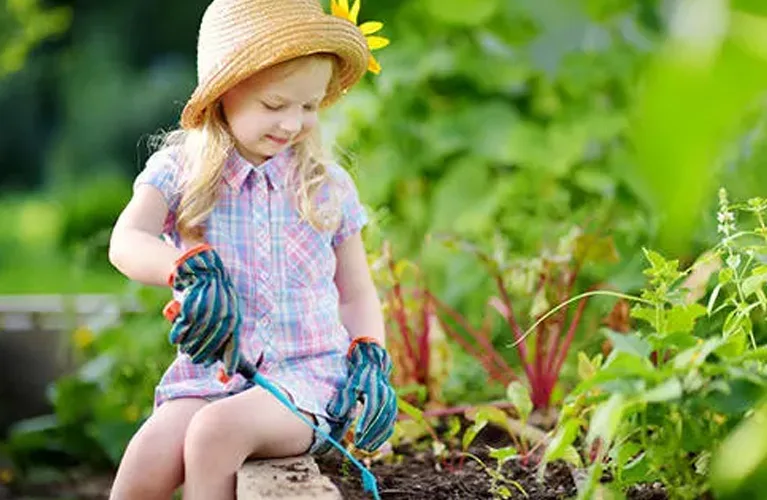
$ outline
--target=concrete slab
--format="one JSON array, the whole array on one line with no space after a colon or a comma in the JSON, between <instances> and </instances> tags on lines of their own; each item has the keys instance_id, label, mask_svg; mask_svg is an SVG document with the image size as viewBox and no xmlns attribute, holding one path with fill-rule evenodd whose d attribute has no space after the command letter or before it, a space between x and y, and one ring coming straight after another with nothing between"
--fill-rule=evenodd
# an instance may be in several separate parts
<instances>
[{"instance_id":1,"label":"concrete slab","mask_svg":"<svg viewBox=\"0 0 767 500\"><path fill-rule=\"evenodd\" d=\"M265 500L282 499L305 500L342 500L342 496L330 479L322 475L314 459L308 455L296 457L264 460L252 460L245 463L238 473L237 478L237 500Z\"/></svg>"}]
</instances>

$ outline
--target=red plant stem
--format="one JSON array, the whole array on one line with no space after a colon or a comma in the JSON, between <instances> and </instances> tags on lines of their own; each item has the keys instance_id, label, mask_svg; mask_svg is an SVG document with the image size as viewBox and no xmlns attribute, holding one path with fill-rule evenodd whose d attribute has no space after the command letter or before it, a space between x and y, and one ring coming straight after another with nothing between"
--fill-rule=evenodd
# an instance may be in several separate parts
<instances>
[{"instance_id":1,"label":"red plant stem","mask_svg":"<svg viewBox=\"0 0 767 500\"><path fill-rule=\"evenodd\" d=\"M557 323L558 325L556 333L551 335L548 346L546 366L549 373L553 371L556 353L556 347L560 340L562 331L566 322L569 305L562 308L558 315ZM571 272L567 280L563 285L562 293L560 295L560 301L564 302L570 298L578 275L581 267L581 262L578 262L575 269Z\"/></svg>"},{"instance_id":2,"label":"red plant stem","mask_svg":"<svg viewBox=\"0 0 767 500\"><path fill-rule=\"evenodd\" d=\"M546 331L544 327L544 323L540 323L537 328L536 335L536 345L534 357L534 369L536 376L536 382L534 385L531 380L531 387L534 387L538 385L538 381L542 380L544 376L543 369L544 371L543 362L545 354L543 351L544 349L544 335ZM536 297L544 290L549 279L548 266L545 270L540 273L540 278L536 289L533 296Z\"/></svg>"},{"instance_id":3,"label":"red plant stem","mask_svg":"<svg viewBox=\"0 0 767 500\"><path fill-rule=\"evenodd\" d=\"M497 351L487 337L481 334L469 324L467 320L446 304L433 295L429 294L433 304L443 311L449 316L477 341L486 351L485 355L479 355L480 359L486 359L489 357L503 373L508 372L512 374L510 381L518 378L513 374L513 370L506 361ZM489 361L482 364L490 364Z\"/></svg>"},{"instance_id":4,"label":"red plant stem","mask_svg":"<svg viewBox=\"0 0 767 500\"><path fill-rule=\"evenodd\" d=\"M399 283L395 281L392 291L393 299L393 304L392 313L396 321L400 328L401 335L403 339L407 355L410 360L414 373L418 373L418 359L415 354L411 341L412 333L408 323L401 287ZM392 271L393 273L393 264L391 264Z\"/></svg>"},{"instance_id":5,"label":"red plant stem","mask_svg":"<svg viewBox=\"0 0 767 500\"><path fill-rule=\"evenodd\" d=\"M525 343L522 339L522 332L514 317L513 307L506 288L500 275L496 275L495 280L503 303L507 310L505 317L514 337L517 350L528 380L532 384L536 380L530 363L528 357L527 347Z\"/></svg>"},{"instance_id":6,"label":"red plant stem","mask_svg":"<svg viewBox=\"0 0 767 500\"><path fill-rule=\"evenodd\" d=\"M576 310L569 327L563 343L561 344L559 352L554 365L554 369L551 373L554 378L551 382L551 387L555 384L562 366L567 355L567 353L574 337L575 332L579 323L586 305L588 302L588 297L581 299Z\"/></svg>"},{"instance_id":7,"label":"red plant stem","mask_svg":"<svg viewBox=\"0 0 767 500\"><path fill-rule=\"evenodd\" d=\"M422 326L420 335L418 340L419 344L420 365L423 375L423 379L426 384L428 394L431 395L433 392L429 384L430 362L430 320L431 304L428 295L424 294L421 310L421 316Z\"/></svg>"},{"instance_id":8,"label":"red plant stem","mask_svg":"<svg viewBox=\"0 0 767 500\"><path fill-rule=\"evenodd\" d=\"M441 326L447 334L470 354L480 361L480 362L485 368L490 378L502 384L507 384L506 377L511 378L511 380L517 380L516 376L510 368L506 369L499 374L496 367L480 352L460 335L449 325L441 319L439 319Z\"/></svg>"},{"instance_id":9,"label":"red plant stem","mask_svg":"<svg viewBox=\"0 0 767 500\"><path fill-rule=\"evenodd\" d=\"M543 360L545 355L543 351L544 347L545 322L541 322L536 329L536 348L534 362L535 364L536 382L543 380L545 376Z\"/></svg>"}]
</instances>

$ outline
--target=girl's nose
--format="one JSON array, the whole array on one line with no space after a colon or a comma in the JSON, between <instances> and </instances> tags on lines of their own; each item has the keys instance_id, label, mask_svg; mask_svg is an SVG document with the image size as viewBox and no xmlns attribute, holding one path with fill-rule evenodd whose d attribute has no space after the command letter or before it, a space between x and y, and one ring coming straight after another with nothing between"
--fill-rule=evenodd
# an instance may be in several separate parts
<instances>
[{"instance_id":1,"label":"girl's nose","mask_svg":"<svg viewBox=\"0 0 767 500\"><path fill-rule=\"evenodd\" d=\"M291 134L297 133L301 130L302 124L301 116L300 112L292 111L284 117L280 124L281 129L285 132Z\"/></svg>"}]
</instances>

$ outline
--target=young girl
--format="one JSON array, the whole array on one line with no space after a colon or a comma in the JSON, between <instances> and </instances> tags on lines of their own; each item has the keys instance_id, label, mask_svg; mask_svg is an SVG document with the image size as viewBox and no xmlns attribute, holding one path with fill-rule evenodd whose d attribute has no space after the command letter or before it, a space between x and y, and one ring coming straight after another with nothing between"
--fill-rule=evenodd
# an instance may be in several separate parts
<instances>
[{"instance_id":1,"label":"young girl","mask_svg":"<svg viewBox=\"0 0 767 500\"><path fill-rule=\"evenodd\" d=\"M391 434L398 409L388 377L392 366L385 348L382 315L359 232L367 221L351 177L322 154L316 115L357 82L374 62L353 8L350 20L324 13L317 0L214 0L203 15L198 42L198 85L181 114L181 129L168 135L135 182L134 195L113 228L109 260L129 278L148 284L172 286L175 301L171 338L218 339L224 329L236 352L282 391L317 426L340 437L356 416L356 402L364 403L355 428L355 443L360 449L376 450ZM111 499L168 499L182 483L184 499L234 499L236 471L248 457L277 457L328 451L328 443L270 393L234 372L234 363L225 367L229 377L219 377L223 364L212 360L224 347L202 343L195 348L207 355L194 357L182 349L157 386L154 412L128 444L112 489ZM349 14L343 1L333 7Z\"/></svg>"}]
</instances>

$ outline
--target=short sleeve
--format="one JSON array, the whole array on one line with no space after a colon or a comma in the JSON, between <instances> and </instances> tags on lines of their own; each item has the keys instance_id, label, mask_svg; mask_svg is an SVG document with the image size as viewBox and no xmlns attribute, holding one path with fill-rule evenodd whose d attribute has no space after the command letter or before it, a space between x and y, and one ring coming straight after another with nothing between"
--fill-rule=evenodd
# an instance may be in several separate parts
<instances>
[{"instance_id":1,"label":"short sleeve","mask_svg":"<svg viewBox=\"0 0 767 500\"><path fill-rule=\"evenodd\" d=\"M368 214L360 201L357 188L350 174L343 167L333 164L330 168L331 177L334 178L339 189L338 197L340 202L341 216L339 225L332 238L332 246L338 246L349 237L361 231L364 226L368 223Z\"/></svg>"},{"instance_id":2,"label":"short sleeve","mask_svg":"<svg viewBox=\"0 0 767 500\"><path fill-rule=\"evenodd\" d=\"M178 156L171 148L165 148L154 152L147 161L145 169L134 180L133 187L134 191L139 185L147 184L156 188L163 196L167 204L169 212L164 225L163 233L171 234L175 226L176 214L181 196L181 188L180 177L181 167L177 160Z\"/></svg>"}]
</instances>

